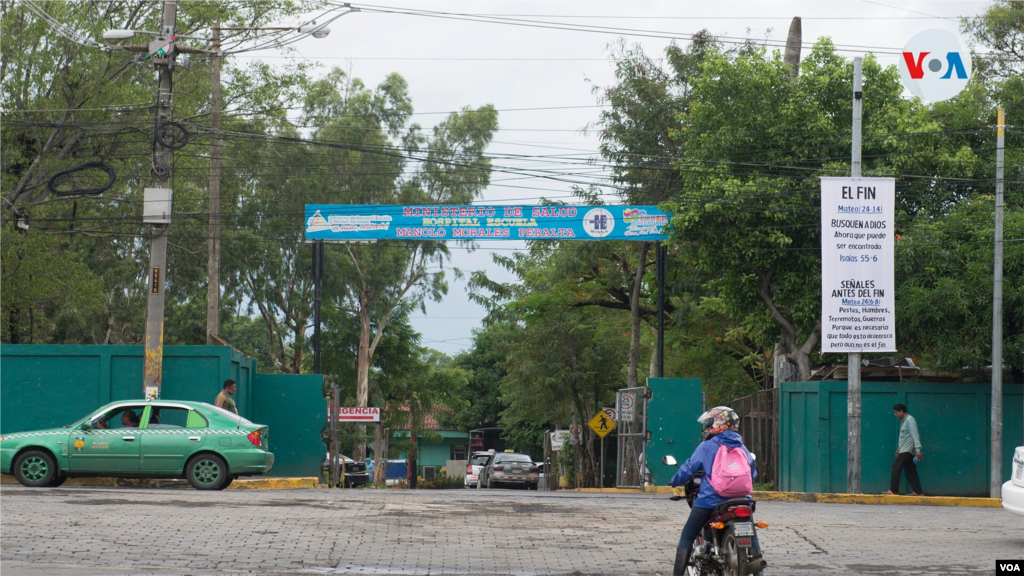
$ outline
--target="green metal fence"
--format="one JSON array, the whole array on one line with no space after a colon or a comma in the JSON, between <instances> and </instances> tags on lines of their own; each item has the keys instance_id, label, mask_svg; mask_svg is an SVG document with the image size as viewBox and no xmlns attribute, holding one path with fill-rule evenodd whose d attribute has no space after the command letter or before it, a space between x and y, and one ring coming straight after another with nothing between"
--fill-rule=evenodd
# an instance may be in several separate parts
<instances>
[{"instance_id":1,"label":"green metal fence","mask_svg":"<svg viewBox=\"0 0 1024 576\"><path fill-rule=\"evenodd\" d=\"M652 391L652 396L647 406L648 414L647 428L650 435L647 444L647 464L652 476L652 485L666 485L678 468L664 465L661 460L664 455L672 455L681 463L687 459L701 442L700 427L696 420L702 413L702 380L695 378L650 378L647 382Z\"/></svg>"},{"instance_id":2,"label":"green metal fence","mask_svg":"<svg viewBox=\"0 0 1024 576\"><path fill-rule=\"evenodd\" d=\"M862 386L862 491L868 494L887 491L900 422L893 414L892 404L903 403L917 420L926 457L918 466L925 494L938 495L988 496L989 466L990 388L989 384L903 382L899 383L865 382ZM783 383L780 407L780 489L785 491L841 493L846 491L847 385L845 381ZM1024 385L1004 383L1003 458L1004 481L1008 479L1013 450L1024 442Z\"/></svg>"},{"instance_id":3,"label":"green metal fence","mask_svg":"<svg viewBox=\"0 0 1024 576\"><path fill-rule=\"evenodd\" d=\"M276 454L271 476L316 476L325 451L318 434L326 419L326 406L322 394L322 376L257 374L256 360L246 357L228 346L164 346L162 398L213 403L226 378L234 379L238 386L235 398L241 416L270 427L271 450ZM111 401L143 398L143 346L119 345L2 345L0 349L0 434L61 426L77 420L96 408Z\"/></svg>"}]
</instances>

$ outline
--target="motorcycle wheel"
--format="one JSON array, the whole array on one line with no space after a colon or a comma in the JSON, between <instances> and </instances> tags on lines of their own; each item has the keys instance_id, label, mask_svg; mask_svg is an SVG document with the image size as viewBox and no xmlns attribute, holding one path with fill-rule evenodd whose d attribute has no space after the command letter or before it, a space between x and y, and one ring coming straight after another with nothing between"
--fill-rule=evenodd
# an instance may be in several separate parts
<instances>
[{"instance_id":1,"label":"motorcycle wheel","mask_svg":"<svg viewBox=\"0 0 1024 576\"><path fill-rule=\"evenodd\" d=\"M723 576L746 576L745 568L749 559L748 557L749 551L737 545L737 539L731 526L725 531L722 541L722 555L724 562Z\"/></svg>"}]
</instances>

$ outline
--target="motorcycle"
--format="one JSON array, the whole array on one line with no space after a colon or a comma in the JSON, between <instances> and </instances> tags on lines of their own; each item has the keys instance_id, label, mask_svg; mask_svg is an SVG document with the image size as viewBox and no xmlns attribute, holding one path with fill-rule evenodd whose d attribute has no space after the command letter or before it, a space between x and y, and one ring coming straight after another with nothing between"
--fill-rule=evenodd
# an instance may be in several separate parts
<instances>
[{"instance_id":1,"label":"motorcycle","mask_svg":"<svg viewBox=\"0 0 1024 576\"><path fill-rule=\"evenodd\" d=\"M717 505L701 533L695 540L687 569L687 576L742 576L762 574L767 565L759 547L755 546L757 529L769 527L766 523L753 521L753 514L756 508L756 501L751 498L734 498ZM687 482L684 488L684 496L674 495L669 498L673 501L686 500L691 510L698 495L703 475L703 470ZM662 461L668 466L679 466L674 456L665 456Z\"/></svg>"}]
</instances>

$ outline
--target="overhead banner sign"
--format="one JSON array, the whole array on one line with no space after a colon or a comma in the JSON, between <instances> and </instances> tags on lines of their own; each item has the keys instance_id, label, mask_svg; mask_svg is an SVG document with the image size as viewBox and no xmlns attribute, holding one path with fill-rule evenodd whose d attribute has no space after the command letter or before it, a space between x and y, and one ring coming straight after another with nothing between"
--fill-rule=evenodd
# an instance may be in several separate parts
<instances>
[{"instance_id":1,"label":"overhead banner sign","mask_svg":"<svg viewBox=\"0 0 1024 576\"><path fill-rule=\"evenodd\" d=\"M654 206L568 206L396 205L306 205L305 210L305 239L344 242L361 242L383 240L602 240L658 241L664 239L663 234L671 216Z\"/></svg>"},{"instance_id":2,"label":"overhead banner sign","mask_svg":"<svg viewBox=\"0 0 1024 576\"><path fill-rule=\"evenodd\" d=\"M891 178L821 178L822 282L822 352L896 352L895 333L894 270L894 230L895 180Z\"/></svg>"},{"instance_id":3,"label":"overhead banner sign","mask_svg":"<svg viewBox=\"0 0 1024 576\"><path fill-rule=\"evenodd\" d=\"M337 410L337 422L380 422L380 407L339 407ZM328 409L328 416L330 416L330 412Z\"/></svg>"}]
</instances>

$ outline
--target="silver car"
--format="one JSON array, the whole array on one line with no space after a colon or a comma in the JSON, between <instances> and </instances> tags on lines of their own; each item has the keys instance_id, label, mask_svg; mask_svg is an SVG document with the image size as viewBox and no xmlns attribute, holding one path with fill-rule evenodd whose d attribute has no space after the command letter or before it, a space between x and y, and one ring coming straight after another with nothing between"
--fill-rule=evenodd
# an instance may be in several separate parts
<instances>
[{"instance_id":1,"label":"silver car","mask_svg":"<svg viewBox=\"0 0 1024 576\"><path fill-rule=\"evenodd\" d=\"M467 469L464 481L464 485L468 488L479 488L478 480L483 469L494 452L474 452L467 464Z\"/></svg>"},{"instance_id":2,"label":"silver car","mask_svg":"<svg viewBox=\"0 0 1024 576\"><path fill-rule=\"evenodd\" d=\"M536 489L539 481L539 468L529 455L516 453L497 453L491 458L481 472L479 481L481 487L490 489L502 486L512 486L516 485L523 486L529 489Z\"/></svg>"}]
</instances>

